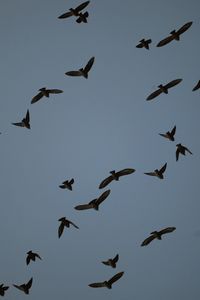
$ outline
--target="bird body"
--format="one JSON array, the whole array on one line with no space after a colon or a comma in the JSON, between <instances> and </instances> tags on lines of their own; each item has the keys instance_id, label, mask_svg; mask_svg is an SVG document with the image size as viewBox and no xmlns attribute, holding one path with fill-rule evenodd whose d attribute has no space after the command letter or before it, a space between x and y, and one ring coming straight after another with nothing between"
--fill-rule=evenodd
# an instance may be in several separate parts
<instances>
[{"instance_id":1,"label":"bird body","mask_svg":"<svg viewBox=\"0 0 200 300\"><path fill-rule=\"evenodd\" d=\"M33 280L33 278L31 278L26 284L18 285L13 284L13 286L22 291L26 294L29 294L29 289L31 288Z\"/></svg>"},{"instance_id":2,"label":"bird body","mask_svg":"<svg viewBox=\"0 0 200 300\"><path fill-rule=\"evenodd\" d=\"M103 264L110 266L113 268L116 268L116 264L119 259L119 255L117 254L113 259L111 258L106 261L102 261Z\"/></svg>"},{"instance_id":3,"label":"bird body","mask_svg":"<svg viewBox=\"0 0 200 300\"><path fill-rule=\"evenodd\" d=\"M159 135L168 139L171 141L174 141L175 140L174 137L176 131L176 127L175 125L171 131L167 131L165 134L159 133Z\"/></svg>"},{"instance_id":4,"label":"bird body","mask_svg":"<svg viewBox=\"0 0 200 300\"><path fill-rule=\"evenodd\" d=\"M162 239L162 235L168 233L172 232L177 228L175 227L168 227L159 231L155 231L151 232L151 235L142 242L141 246L145 246L149 244L149 243L155 239L161 240Z\"/></svg>"},{"instance_id":5,"label":"bird body","mask_svg":"<svg viewBox=\"0 0 200 300\"><path fill-rule=\"evenodd\" d=\"M152 172L150 172L144 173L144 174L152 176L155 176L159 178L159 179L163 179L164 178L163 173L165 172L167 165L167 163L164 164L166 165L163 165L160 169L156 169Z\"/></svg>"},{"instance_id":6,"label":"bird body","mask_svg":"<svg viewBox=\"0 0 200 300\"><path fill-rule=\"evenodd\" d=\"M61 183L63 184L59 186L61 189L70 189L68 190L72 191L72 184L74 183L74 179L72 178L71 180L67 180Z\"/></svg>"},{"instance_id":7,"label":"bird body","mask_svg":"<svg viewBox=\"0 0 200 300\"><path fill-rule=\"evenodd\" d=\"M193 154L188 148L184 146L180 143L175 146L177 147L176 154L176 160L177 162L179 158L179 154L185 155L186 153L187 152L191 154Z\"/></svg>"},{"instance_id":8,"label":"bird body","mask_svg":"<svg viewBox=\"0 0 200 300\"><path fill-rule=\"evenodd\" d=\"M39 254L35 253L30 250L30 251L27 252L26 262L27 266L29 264L31 260L34 261L35 261L36 257L40 259L41 261L41 258Z\"/></svg>"},{"instance_id":9,"label":"bird body","mask_svg":"<svg viewBox=\"0 0 200 300\"><path fill-rule=\"evenodd\" d=\"M99 196L98 198L94 199L87 204L77 205L79 206L73 207L77 210L81 210L94 209L98 211L99 210L99 206L109 195L111 191L112 190L108 190L106 191Z\"/></svg>"},{"instance_id":10,"label":"bird body","mask_svg":"<svg viewBox=\"0 0 200 300\"><path fill-rule=\"evenodd\" d=\"M123 276L124 272L120 272L116 274L113 277L107 281L92 283L88 285L91 287L96 288L103 287L107 287L108 289L112 289L112 284L118 280Z\"/></svg>"},{"instance_id":11,"label":"bird body","mask_svg":"<svg viewBox=\"0 0 200 300\"><path fill-rule=\"evenodd\" d=\"M138 48L144 48L148 50L149 50L149 44L153 41L151 39L145 40L144 38L140 40L138 45L135 46Z\"/></svg>"},{"instance_id":12,"label":"bird body","mask_svg":"<svg viewBox=\"0 0 200 300\"><path fill-rule=\"evenodd\" d=\"M160 84L158 87L160 89L158 89L149 95L146 99L148 101L153 99L158 96L162 93L168 94L168 89L178 84L183 80L181 79L177 79L173 80L165 85Z\"/></svg>"},{"instance_id":13,"label":"bird body","mask_svg":"<svg viewBox=\"0 0 200 300\"><path fill-rule=\"evenodd\" d=\"M63 14L58 17L59 19L63 19L73 16L80 16L81 13L79 12L82 10L91 2L89 1L85 1L87 2L84 2L75 8L70 8L69 11Z\"/></svg>"},{"instance_id":14,"label":"bird body","mask_svg":"<svg viewBox=\"0 0 200 300\"><path fill-rule=\"evenodd\" d=\"M71 224L72 225L76 228L79 229L79 227L72 222L73 221L68 220L64 217L60 218L59 220L57 220L61 222L59 227L58 230L58 237L60 238L63 232L65 227L69 228Z\"/></svg>"},{"instance_id":15,"label":"bird body","mask_svg":"<svg viewBox=\"0 0 200 300\"><path fill-rule=\"evenodd\" d=\"M29 110L27 110L26 117L21 120L23 121L16 123L12 123L13 125L21 127L26 127L24 128L30 129L30 117Z\"/></svg>"},{"instance_id":16,"label":"bird body","mask_svg":"<svg viewBox=\"0 0 200 300\"><path fill-rule=\"evenodd\" d=\"M103 180L100 184L99 187L99 189L106 187L109 183L113 181L113 180L118 181L121 176L123 176L131 174L135 172L135 169L129 168L125 168L127 169L124 169L120 171L116 172L115 170L111 171L110 172L111 175Z\"/></svg>"},{"instance_id":17,"label":"bird body","mask_svg":"<svg viewBox=\"0 0 200 300\"><path fill-rule=\"evenodd\" d=\"M69 71L64 74L66 75L75 77L77 76L81 76L87 79L88 78L88 74L90 70L91 69L95 59L95 57L92 57L87 63L85 67L83 68L81 68L77 71Z\"/></svg>"},{"instance_id":18,"label":"bird body","mask_svg":"<svg viewBox=\"0 0 200 300\"><path fill-rule=\"evenodd\" d=\"M58 94L63 93L63 91L59 89L46 89L46 87L42 87L44 88L39 89L39 93L32 98L31 103L32 104L38 102L41 98L45 97L49 98L49 95L52 94Z\"/></svg>"}]
</instances>

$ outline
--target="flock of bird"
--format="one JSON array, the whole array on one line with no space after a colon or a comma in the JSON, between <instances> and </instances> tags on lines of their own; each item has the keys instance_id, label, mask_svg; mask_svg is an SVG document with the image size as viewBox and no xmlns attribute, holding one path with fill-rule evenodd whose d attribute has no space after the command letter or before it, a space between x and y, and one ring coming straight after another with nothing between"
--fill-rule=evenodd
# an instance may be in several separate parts
<instances>
[{"instance_id":1,"label":"flock of bird","mask_svg":"<svg viewBox=\"0 0 200 300\"><path fill-rule=\"evenodd\" d=\"M91 1L86 1L75 8L71 8L57 18L62 19L68 18L73 16L77 18L76 23L87 23L87 19L89 15L88 11L82 12L88 5ZM98 211L100 204L105 201L112 191L109 188L96 198L84 204L79 204L73 208L79 211L84 210L93 209ZM103 180L99 185L99 189L102 189L109 185L112 181L119 181L120 177L129 175L135 172L135 169L131 168L127 168L116 172L115 170L110 171L110 175ZM158 48L166 45L174 40L179 41L180 39L180 35L190 28L193 22L188 22L179 29L171 31L170 35L160 41L157 45ZM150 94L146 99L148 101L152 100L162 93L167 94L169 89L181 83L182 79L175 79L164 85L160 84L157 90ZM85 66L77 70L69 71L65 73L68 76L81 76L87 79L89 71L90 71L95 61L95 57L91 57ZM161 230L151 232L150 236L145 239L141 244L141 246L146 246L155 239L162 240L162 235L173 232L176 228L174 227L168 227ZM39 89L39 92L32 98L31 103L32 104L36 103L44 97L48 98L52 94L59 94L64 92L59 89L48 89L44 87ZM89 286L93 288L106 287L111 290L112 284L119 280L123 276L124 272L119 272L108 280L89 284ZM76 224L62 216L58 221L60 222L58 229L58 238L60 238L64 231L65 227L68 228L72 225L75 229L80 229ZM150 176L154 176L160 179L164 179L164 173L167 167L167 162L162 166L154 171L143 173ZM18 285L13 283L13 286L28 295L33 281L32 277L28 282ZM30 114L28 109L26 115L20 122L12 123L13 125L30 129ZM176 144L176 161L178 161L180 154L185 155L187 152L191 154L193 153L185 146L180 143ZM170 130L165 133L160 133L159 135L171 141L175 141L176 125ZM36 259L42 259L38 253L33 252L31 250L27 252L26 263L28 266L31 261L35 261ZM119 253L115 257L101 262L105 265L115 268L119 258ZM74 182L74 178L64 181L58 186L62 189L67 189L72 191L72 186ZM135 46L138 48L145 48L149 50L149 46L152 41L149 39L141 39L139 44ZM4 296L6 290L10 287L3 284L0 284L0 295ZM195 91L200 88L200 79L193 89Z\"/></svg>"}]
</instances>

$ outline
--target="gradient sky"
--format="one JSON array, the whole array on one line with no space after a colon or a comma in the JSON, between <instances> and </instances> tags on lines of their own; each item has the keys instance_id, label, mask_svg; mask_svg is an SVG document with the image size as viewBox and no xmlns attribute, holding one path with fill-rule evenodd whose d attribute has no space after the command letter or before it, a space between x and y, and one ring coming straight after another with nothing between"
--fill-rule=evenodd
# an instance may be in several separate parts
<instances>
[{"instance_id":1,"label":"gradient sky","mask_svg":"<svg viewBox=\"0 0 200 300\"><path fill-rule=\"evenodd\" d=\"M4 298L11 300L23 299L27 296L10 285L26 283L33 276L33 283L28 300L43 299L126 300L135 299L139 300L198 299L200 295L199 277L200 229L200 195L199 186L200 148L199 131L200 93L191 91L200 78L198 64L200 49L199 31L200 27L199 18L200 4L198 0L171 0L167 1L153 0L91 0L87 9L89 13L88 24L77 24L74 17L60 21L57 17L72 7L79 5L82 1L50 0L7 0L1 2L0 17L1 97L0 106L1 155L0 266L0 282L10 286ZM135 173L110 184L111 194L100 207L99 211L76 211L73 206L88 202L103 193L98 188L100 182L113 170L119 170L128 167L136 169ZM190 21L194 21L192 27L181 36L180 42L174 41L162 48L157 48L156 44L173 30ZM176 78L183 78L182 82L170 90L168 95L161 95L153 101L147 102L146 98L161 83L165 84ZM176 231L163 237L162 241L154 241L146 247L140 247L141 242L154 230L159 230L169 226L176 226ZM68 77L64 72L81 68L92 56L96 57L88 79ZM108 279L121 270L125 274L111 289L90 289L89 283ZM64 90L63 94L55 95L31 105L31 98L44 86ZM68 228L58 240L58 219L63 216L77 224L81 229ZM166 161L168 164L164 181L142 174L161 167ZM21 121L28 109L30 110L31 130L15 127L10 123ZM194 153L183 156L176 163L175 156L175 145L180 142ZM42 260L26 266L25 260L28 249L41 254ZM103 265L101 261L113 257L119 252L119 260L116 270ZM172 129L175 124L177 128L175 142L171 142L158 135ZM75 178L73 191L58 189L63 180ZM150 50L135 48L141 38L152 38Z\"/></svg>"}]
</instances>

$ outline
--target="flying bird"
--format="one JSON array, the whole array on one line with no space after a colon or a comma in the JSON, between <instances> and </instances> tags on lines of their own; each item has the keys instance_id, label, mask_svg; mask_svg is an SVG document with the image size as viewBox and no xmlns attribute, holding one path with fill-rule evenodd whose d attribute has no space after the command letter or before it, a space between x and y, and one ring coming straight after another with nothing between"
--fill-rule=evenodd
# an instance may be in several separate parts
<instances>
[{"instance_id":1,"label":"flying bird","mask_svg":"<svg viewBox=\"0 0 200 300\"><path fill-rule=\"evenodd\" d=\"M200 79L198 82L192 90L193 91L195 91L199 89L200 87Z\"/></svg>"},{"instance_id":2,"label":"flying bird","mask_svg":"<svg viewBox=\"0 0 200 300\"><path fill-rule=\"evenodd\" d=\"M123 176L131 174L136 171L134 170L136 169L127 168L120 171L116 172L114 171L116 170L110 171L110 173L111 175L103 180L100 184L99 187L99 189L106 187L110 182L114 180L118 181L121 176Z\"/></svg>"},{"instance_id":3,"label":"flying bird","mask_svg":"<svg viewBox=\"0 0 200 300\"><path fill-rule=\"evenodd\" d=\"M26 284L18 285L13 284L13 286L22 291L26 294L29 294L29 289L31 288L33 279L32 277Z\"/></svg>"},{"instance_id":4,"label":"flying bird","mask_svg":"<svg viewBox=\"0 0 200 300\"><path fill-rule=\"evenodd\" d=\"M144 48L149 50L149 44L153 41L151 39L145 40L146 39L142 39L140 40L138 45L135 46L138 48Z\"/></svg>"},{"instance_id":5,"label":"flying bird","mask_svg":"<svg viewBox=\"0 0 200 300\"><path fill-rule=\"evenodd\" d=\"M72 184L74 183L74 179L72 178L71 180L67 180L61 183L63 184L58 186L61 188L62 189L70 189L68 190L72 191Z\"/></svg>"},{"instance_id":6,"label":"flying bird","mask_svg":"<svg viewBox=\"0 0 200 300\"><path fill-rule=\"evenodd\" d=\"M4 284L0 284L0 295L3 296L4 296L5 292L5 291L9 289L9 286L4 286Z\"/></svg>"},{"instance_id":7,"label":"flying bird","mask_svg":"<svg viewBox=\"0 0 200 300\"><path fill-rule=\"evenodd\" d=\"M44 88L39 89L39 93L32 98L31 103L32 104L38 102L42 97L46 97L49 98L49 94L58 94L63 93L63 91L59 89L46 89L46 87L42 87Z\"/></svg>"},{"instance_id":8,"label":"flying bird","mask_svg":"<svg viewBox=\"0 0 200 300\"><path fill-rule=\"evenodd\" d=\"M58 237L60 238L63 232L65 227L69 228L71 224L72 225L76 228L79 229L79 227L69 220L68 220L64 217L60 218L59 220L57 220L61 222L59 227L58 230Z\"/></svg>"},{"instance_id":9,"label":"flying bird","mask_svg":"<svg viewBox=\"0 0 200 300\"><path fill-rule=\"evenodd\" d=\"M176 160L177 162L179 158L179 154L185 155L186 153L187 152L191 154L193 154L188 148L184 146L180 143L176 145L177 149L176 150Z\"/></svg>"},{"instance_id":10,"label":"flying bird","mask_svg":"<svg viewBox=\"0 0 200 300\"><path fill-rule=\"evenodd\" d=\"M168 227L164 229L159 231L155 231L151 232L151 235L142 242L141 246L146 246L155 239L161 240L162 238L161 236L164 234L173 232L176 228L177 227Z\"/></svg>"},{"instance_id":11,"label":"flying bird","mask_svg":"<svg viewBox=\"0 0 200 300\"><path fill-rule=\"evenodd\" d=\"M27 252L26 263L28 266L31 260L34 261L35 261L36 258L39 258L41 261L41 258L39 254L35 253L30 250L30 251Z\"/></svg>"},{"instance_id":12,"label":"flying bird","mask_svg":"<svg viewBox=\"0 0 200 300\"><path fill-rule=\"evenodd\" d=\"M144 173L144 174L152 176L155 176L161 179L163 179L164 178L163 173L165 172L167 165L167 163L164 163L166 164L162 166L159 170L157 169L156 169L152 172Z\"/></svg>"},{"instance_id":13,"label":"flying bird","mask_svg":"<svg viewBox=\"0 0 200 300\"><path fill-rule=\"evenodd\" d=\"M73 207L77 210L81 210L94 209L98 211L99 210L99 206L109 195L111 190L108 190L106 191L99 196L98 198L94 199L87 204L77 205L79 206Z\"/></svg>"},{"instance_id":14,"label":"flying bird","mask_svg":"<svg viewBox=\"0 0 200 300\"><path fill-rule=\"evenodd\" d=\"M30 129L30 117L29 110L27 110L26 117L22 119L22 121L18 123L12 123L13 125L21 127L25 127L29 129Z\"/></svg>"},{"instance_id":15,"label":"flying bird","mask_svg":"<svg viewBox=\"0 0 200 300\"><path fill-rule=\"evenodd\" d=\"M116 263L117 263L119 259L119 255L117 254L113 259L111 258L106 261L102 261L103 264L110 266L113 268L116 268Z\"/></svg>"},{"instance_id":16,"label":"flying bird","mask_svg":"<svg viewBox=\"0 0 200 300\"><path fill-rule=\"evenodd\" d=\"M77 23L82 23L80 22L87 23L87 18L89 17L89 13L87 11L84 13L80 13L78 18L76 20Z\"/></svg>"},{"instance_id":17,"label":"flying bird","mask_svg":"<svg viewBox=\"0 0 200 300\"><path fill-rule=\"evenodd\" d=\"M118 280L123 276L124 272L119 272L110 279L107 281L100 282L94 283L89 284L90 287L96 288L103 287L107 287L108 289L112 289L112 284Z\"/></svg>"},{"instance_id":18,"label":"flying bird","mask_svg":"<svg viewBox=\"0 0 200 300\"><path fill-rule=\"evenodd\" d=\"M160 84L158 87L160 89L158 89L149 95L146 99L148 101L153 99L158 96L162 93L168 94L168 89L178 84L183 80L181 79L176 79L172 81L165 85Z\"/></svg>"},{"instance_id":19,"label":"flying bird","mask_svg":"<svg viewBox=\"0 0 200 300\"><path fill-rule=\"evenodd\" d=\"M169 43L173 40L179 41L180 39L180 35L182 34L189 29L193 22L189 22L185 24L181 27L181 28L176 31L176 30L171 31L169 36L168 36L162 40L157 44L157 47L161 47Z\"/></svg>"},{"instance_id":20,"label":"flying bird","mask_svg":"<svg viewBox=\"0 0 200 300\"><path fill-rule=\"evenodd\" d=\"M69 11L59 16L58 18L61 19L67 18L73 16L78 16L80 15L80 11L84 9L90 2L91 1L87 1L74 8L70 8Z\"/></svg>"},{"instance_id":21,"label":"flying bird","mask_svg":"<svg viewBox=\"0 0 200 300\"><path fill-rule=\"evenodd\" d=\"M84 68L81 68L77 71L69 71L65 73L66 75L71 76L82 76L87 79L88 78L88 74L90 70L91 69L95 59L95 57L92 57L88 62Z\"/></svg>"},{"instance_id":22,"label":"flying bird","mask_svg":"<svg viewBox=\"0 0 200 300\"><path fill-rule=\"evenodd\" d=\"M174 137L176 131L176 127L175 125L171 131L167 131L165 134L159 133L159 135L168 139L171 141L174 141L175 140Z\"/></svg>"}]
</instances>

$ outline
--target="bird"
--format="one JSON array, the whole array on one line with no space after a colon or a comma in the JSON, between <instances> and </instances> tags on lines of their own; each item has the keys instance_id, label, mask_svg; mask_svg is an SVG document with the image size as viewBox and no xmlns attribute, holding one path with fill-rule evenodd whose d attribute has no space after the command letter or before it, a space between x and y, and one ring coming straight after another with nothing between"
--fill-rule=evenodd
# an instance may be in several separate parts
<instances>
[{"instance_id":1,"label":"bird","mask_svg":"<svg viewBox=\"0 0 200 300\"><path fill-rule=\"evenodd\" d=\"M187 152L191 154L193 154L188 148L184 146L180 143L176 145L177 149L176 150L176 160L177 162L179 158L179 154L185 155L186 153Z\"/></svg>"},{"instance_id":2,"label":"bird","mask_svg":"<svg viewBox=\"0 0 200 300\"><path fill-rule=\"evenodd\" d=\"M193 91L195 91L199 89L200 87L200 79L198 82L192 90Z\"/></svg>"},{"instance_id":3,"label":"bird","mask_svg":"<svg viewBox=\"0 0 200 300\"><path fill-rule=\"evenodd\" d=\"M164 178L163 173L165 172L167 165L167 163L165 163L159 170L157 169L156 168L153 172L145 173L144 174L152 176L155 176L161 179L163 179Z\"/></svg>"},{"instance_id":4,"label":"bird","mask_svg":"<svg viewBox=\"0 0 200 300\"><path fill-rule=\"evenodd\" d=\"M94 62L95 58L96 57L91 57L93 58L89 58L91 59L89 60L84 68L81 68L77 71L69 71L65 73L66 75L71 76L82 76L87 79L88 78L88 74Z\"/></svg>"},{"instance_id":5,"label":"bird","mask_svg":"<svg viewBox=\"0 0 200 300\"><path fill-rule=\"evenodd\" d=\"M12 123L12 125L19 126L20 127L24 127L30 129L30 117L29 110L27 110L26 117L21 120L23 121L16 123Z\"/></svg>"},{"instance_id":6,"label":"bird","mask_svg":"<svg viewBox=\"0 0 200 300\"><path fill-rule=\"evenodd\" d=\"M139 44L136 45L137 48L144 48L149 50L149 44L153 41L151 39L145 40L144 38L139 41Z\"/></svg>"},{"instance_id":7,"label":"bird","mask_svg":"<svg viewBox=\"0 0 200 300\"><path fill-rule=\"evenodd\" d=\"M63 91L59 89L46 89L46 87L41 88L39 89L39 93L32 98L31 103L32 104L38 102L41 98L45 96L45 97L49 98L49 94L58 94L63 93Z\"/></svg>"},{"instance_id":8,"label":"bird","mask_svg":"<svg viewBox=\"0 0 200 300\"><path fill-rule=\"evenodd\" d=\"M35 261L36 257L40 259L41 261L41 258L39 254L32 252L32 250L31 250L27 252L26 263L28 266L31 260L34 261Z\"/></svg>"},{"instance_id":9,"label":"bird","mask_svg":"<svg viewBox=\"0 0 200 300\"><path fill-rule=\"evenodd\" d=\"M4 284L0 284L0 295L3 296L4 296L5 292L5 291L9 289L9 286L4 286Z\"/></svg>"},{"instance_id":10,"label":"bird","mask_svg":"<svg viewBox=\"0 0 200 300\"><path fill-rule=\"evenodd\" d=\"M89 13L87 11L84 13L79 13L79 16L76 20L77 23L82 23L80 22L87 23L87 18L89 17Z\"/></svg>"},{"instance_id":11,"label":"bird","mask_svg":"<svg viewBox=\"0 0 200 300\"><path fill-rule=\"evenodd\" d=\"M79 229L79 227L69 220L68 220L64 217L60 218L59 220L57 220L61 222L59 227L58 230L58 237L60 238L62 234L65 227L69 228L70 226L70 224L74 226L75 228Z\"/></svg>"},{"instance_id":12,"label":"bird","mask_svg":"<svg viewBox=\"0 0 200 300\"><path fill-rule=\"evenodd\" d=\"M175 140L174 136L176 131L176 127L175 125L171 131L167 131L165 134L159 133L159 135L168 139L171 141L174 141Z\"/></svg>"},{"instance_id":13,"label":"bird","mask_svg":"<svg viewBox=\"0 0 200 300\"><path fill-rule=\"evenodd\" d=\"M90 287L96 288L103 287L107 287L108 289L112 289L112 284L118 280L123 276L124 272L120 272L116 274L111 278L107 281L100 282L94 283L89 284Z\"/></svg>"},{"instance_id":14,"label":"bird","mask_svg":"<svg viewBox=\"0 0 200 300\"><path fill-rule=\"evenodd\" d=\"M98 198L94 199L87 204L84 204L73 207L77 210L81 210L94 209L98 211L99 210L99 206L109 195L111 190L106 190L105 192L101 194Z\"/></svg>"},{"instance_id":15,"label":"bird","mask_svg":"<svg viewBox=\"0 0 200 300\"><path fill-rule=\"evenodd\" d=\"M129 168L127 168L120 171L116 172L114 171L116 170L110 171L110 173L111 175L103 180L100 184L99 187L99 189L101 189L107 186L110 182L114 180L118 181L121 176L123 176L131 174L136 171L134 170L136 169Z\"/></svg>"},{"instance_id":16,"label":"bird","mask_svg":"<svg viewBox=\"0 0 200 300\"><path fill-rule=\"evenodd\" d=\"M119 255L117 254L113 259L111 258L106 261L102 261L103 264L110 266L113 268L116 268L116 263L117 263L119 259Z\"/></svg>"},{"instance_id":17,"label":"bird","mask_svg":"<svg viewBox=\"0 0 200 300\"><path fill-rule=\"evenodd\" d=\"M13 286L22 291L26 294L29 294L29 289L31 288L33 280L33 278L32 278L25 284L18 285L14 284L13 285Z\"/></svg>"},{"instance_id":18,"label":"bird","mask_svg":"<svg viewBox=\"0 0 200 300\"><path fill-rule=\"evenodd\" d=\"M179 41L180 39L180 35L182 34L190 28L193 22L189 22L185 24L184 24L181 28L176 31L176 30L171 31L169 36L168 36L160 41L157 45L157 47L161 47L169 43L173 40Z\"/></svg>"},{"instance_id":19,"label":"bird","mask_svg":"<svg viewBox=\"0 0 200 300\"><path fill-rule=\"evenodd\" d=\"M162 93L168 94L168 89L178 84L183 80L181 79L177 79L173 80L165 85L161 84L157 87L160 89L158 89L149 95L146 99L148 101L153 99L158 96Z\"/></svg>"},{"instance_id":20,"label":"bird","mask_svg":"<svg viewBox=\"0 0 200 300\"><path fill-rule=\"evenodd\" d=\"M58 18L61 19L67 18L73 16L78 16L80 15L80 11L84 9L90 2L91 1L87 1L74 8L70 8L69 11L59 16Z\"/></svg>"},{"instance_id":21,"label":"bird","mask_svg":"<svg viewBox=\"0 0 200 300\"><path fill-rule=\"evenodd\" d=\"M151 235L142 242L141 246L146 246L152 241L155 239L161 240L162 238L161 236L164 234L173 232L176 228L177 227L168 227L159 231L154 231L150 233Z\"/></svg>"},{"instance_id":22,"label":"bird","mask_svg":"<svg viewBox=\"0 0 200 300\"><path fill-rule=\"evenodd\" d=\"M58 186L61 188L62 189L70 189L68 190L72 191L72 184L74 183L74 179L72 178L71 180L67 180L61 183L63 184Z\"/></svg>"}]
</instances>

